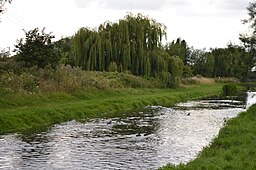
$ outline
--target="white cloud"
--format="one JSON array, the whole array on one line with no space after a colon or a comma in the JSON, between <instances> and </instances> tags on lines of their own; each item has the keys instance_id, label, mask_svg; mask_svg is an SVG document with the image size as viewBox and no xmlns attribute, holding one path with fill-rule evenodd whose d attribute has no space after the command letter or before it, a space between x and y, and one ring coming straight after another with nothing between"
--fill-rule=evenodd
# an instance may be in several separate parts
<instances>
[{"instance_id":1,"label":"white cloud","mask_svg":"<svg viewBox=\"0 0 256 170\"><path fill-rule=\"evenodd\" d=\"M161 10L166 4L167 3L166 0L160 0L156 1L150 0L139 0L135 1L127 0L109 0L107 1L103 1L105 2L103 7L108 8L114 9L129 10Z\"/></svg>"},{"instance_id":2,"label":"white cloud","mask_svg":"<svg viewBox=\"0 0 256 170\"><path fill-rule=\"evenodd\" d=\"M217 7L222 8L228 10L236 10L240 11L242 10L246 10L246 8L249 4L249 1L247 0L219 0L217 2L216 1Z\"/></svg>"},{"instance_id":3,"label":"white cloud","mask_svg":"<svg viewBox=\"0 0 256 170\"><path fill-rule=\"evenodd\" d=\"M184 13L188 12L194 8L192 7L200 7L200 10L205 10L204 8L213 6L216 8L223 10L245 10L248 5L249 1L249 0L212 0L175 0L75 0L77 6L81 8L88 8L93 7L105 9L132 10L159 10L180 7L184 9L191 9L188 11L183 11Z\"/></svg>"},{"instance_id":4,"label":"white cloud","mask_svg":"<svg viewBox=\"0 0 256 170\"><path fill-rule=\"evenodd\" d=\"M76 0L76 3L78 7L83 8L88 8L93 6L94 7L106 9L110 9L127 10L161 10L167 8L171 6L176 6L187 5L188 3L188 1L184 0L95 0Z\"/></svg>"},{"instance_id":5,"label":"white cloud","mask_svg":"<svg viewBox=\"0 0 256 170\"><path fill-rule=\"evenodd\" d=\"M16 40L24 36L22 29L30 30L36 27L40 28L45 27L47 32L52 32L57 37L73 35L79 28L84 27L94 28L105 21L115 22L124 17L126 12L139 13L146 15L167 26L168 42L179 37L184 38L190 45L196 48L211 47L224 47L230 40L238 43L238 36L244 29L241 23L241 19L247 18L247 13L246 8L251 0L163 0L64 0L27 0L25 1L12 1L12 4L7 6L7 12L1 16L0 31L0 47L14 46Z\"/></svg>"}]
</instances>

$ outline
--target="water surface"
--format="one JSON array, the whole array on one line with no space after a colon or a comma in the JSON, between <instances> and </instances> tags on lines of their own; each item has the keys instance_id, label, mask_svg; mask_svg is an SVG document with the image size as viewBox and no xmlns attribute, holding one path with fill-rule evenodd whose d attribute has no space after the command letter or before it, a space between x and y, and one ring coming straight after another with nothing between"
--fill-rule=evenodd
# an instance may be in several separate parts
<instances>
[{"instance_id":1,"label":"water surface","mask_svg":"<svg viewBox=\"0 0 256 170\"><path fill-rule=\"evenodd\" d=\"M26 135L17 134L0 136L0 169L104 169L155 169L168 163L178 164L187 162L195 158L202 148L209 145L213 138L217 136L220 128L224 126L225 122L229 119L235 117L239 113L245 110L241 102L237 101L219 100L205 100L177 104L175 108L150 107L145 112L132 113L128 116L105 119L92 119L83 123L81 122L72 121L53 126L48 131Z\"/></svg>"}]
</instances>

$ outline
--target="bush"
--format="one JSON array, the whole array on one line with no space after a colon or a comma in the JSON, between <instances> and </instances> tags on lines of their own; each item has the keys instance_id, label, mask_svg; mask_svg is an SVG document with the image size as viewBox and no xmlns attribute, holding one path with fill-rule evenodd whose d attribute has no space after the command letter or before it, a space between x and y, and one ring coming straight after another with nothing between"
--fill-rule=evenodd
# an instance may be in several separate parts
<instances>
[{"instance_id":1,"label":"bush","mask_svg":"<svg viewBox=\"0 0 256 170\"><path fill-rule=\"evenodd\" d=\"M12 72L6 72L0 75L0 89L1 89L8 92L12 92L17 93L15 92L32 93L37 92L37 87L38 89L37 82L37 78L31 74L29 73L23 72L23 73L19 75Z\"/></svg>"},{"instance_id":2,"label":"bush","mask_svg":"<svg viewBox=\"0 0 256 170\"><path fill-rule=\"evenodd\" d=\"M237 95L237 86L234 84L228 84L224 85L222 89L223 91L223 95L226 96L233 96Z\"/></svg>"},{"instance_id":3,"label":"bush","mask_svg":"<svg viewBox=\"0 0 256 170\"><path fill-rule=\"evenodd\" d=\"M181 81L182 84L185 85L191 85L200 84L200 82L195 80L196 79L190 78L183 78Z\"/></svg>"},{"instance_id":4,"label":"bush","mask_svg":"<svg viewBox=\"0 0 256 170\"><path fill-rule=\"evenodd\" d=\"M18 74L12 71L7 72L3 72L0 76L0 93L2 91L14 93L18 92L23 93L45 93L60 92L73 93L79 91L91 89L104 89L127 88L144 88L165 87L163 82L159 80L151 78L152 79L148 79L144 77L135 76L131 74L114 72L107 72L85 71L78 67L73 67L69 66L59 65L54 69L49 66L42 68L33 67L26 70Z\"/></svg>"},{"instance_id":5,"label":"bush","mask_svg":"<svg viewBox=\"0 0 256 170\"><path fill-rule=\"evenodd\" d=\"M19 40L17 45L15 45L17 53L18 61L24 63L24 66L29 68L33 66L37 66L39 68L44 68L48 65L51 65L51 67L55 68L60 60L57 49L52 41L53 38L55 37L50 34L52 33L45 33L44 30L46 29L42 29L40 32L38 28L34 29L29 31L28 32L24 30L25 34L25 38L23 38Z\"/></svg>"},{"instance_id":6,"label":"bush","mask_svg":"<svg viewBox=\"0 0 256 170\"><path fill-rule=\"evenodd\" d=\"M218 83L238 83L239 81L240 80L234 77L218 77L220 78L215 78L215 82Z\"/></svg>"}]
</instances>

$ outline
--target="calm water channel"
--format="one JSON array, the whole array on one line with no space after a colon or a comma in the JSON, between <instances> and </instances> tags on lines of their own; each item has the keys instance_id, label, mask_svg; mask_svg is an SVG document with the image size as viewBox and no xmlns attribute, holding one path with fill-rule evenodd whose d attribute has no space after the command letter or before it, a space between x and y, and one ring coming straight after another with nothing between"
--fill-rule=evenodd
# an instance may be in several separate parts
<instances>
[{"instance_id":1,"label":"calm water channel","mask_svg":"<svg viewBox=\"0 0 256 170\"><path fill-rule=\"evenodd\" d=\"M133 113L128 117L125 116L108 119L92 119L83 123L72 121L57 125L44 132L27 135L16 134L0 136L0 169L88 169L92 170L97 169L155 169L168 163L178 164L182 162L185 163L195 158L200 151L211 142L213 138L217 136L220 128L224 126L226 120L235 117L240 112L245 111L243 103L239 101L217 100L204 100L177 104L174 108L151 107L144 112ZM249 93L247 103L248 106L256 102L256 98L255 93Z\"/></svg>"}]
</instances>

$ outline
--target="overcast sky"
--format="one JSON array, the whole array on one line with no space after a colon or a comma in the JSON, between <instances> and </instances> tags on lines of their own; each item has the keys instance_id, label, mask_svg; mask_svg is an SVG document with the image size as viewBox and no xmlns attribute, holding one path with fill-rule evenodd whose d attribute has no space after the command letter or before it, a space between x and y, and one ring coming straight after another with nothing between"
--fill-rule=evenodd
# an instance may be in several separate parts
<instances>
[{"instance_id":1,"label":"overcast sky","mask_svg":"<svg viewBox=\"0 0 256 170\"><path fill-rule=\"evenodd\" d=\"M188 42L188 45L198 49L206 48L225 47L228 42L239 44L238 35L246 31L247 27L242 24L241 20L248 17L246 8L251 0L13 0L11 4L6 5L7 11L1 15L0 32L0 48L4 48L10 46L12 50L17 39L24 37L24 33L21 29L30 30L36 27L42 28L46 26L46 32L53 32L57 39L63 36L72 36L79 28L84 27L97 28L102 23L106 21L116 22L124 17L128 11L134 14L141 13L150 17L167 26L167 30L168 42L180 37Z\"/></svg>"}]
</instances>

